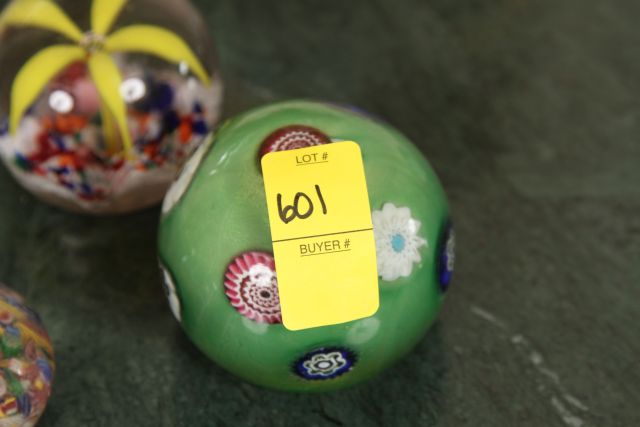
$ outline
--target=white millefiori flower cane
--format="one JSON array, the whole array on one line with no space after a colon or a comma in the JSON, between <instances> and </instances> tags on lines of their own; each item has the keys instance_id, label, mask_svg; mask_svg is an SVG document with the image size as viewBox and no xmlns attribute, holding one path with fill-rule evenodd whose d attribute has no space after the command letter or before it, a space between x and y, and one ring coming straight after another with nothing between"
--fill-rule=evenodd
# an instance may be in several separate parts
<instances>
[{"instance_id":1,"label":"white millefiori flower cane","mask_svg":"<svg viewBox=\"0 0 640 427\"><path fill-rule=\"evenodd\" d=\"M406 207L397 207L391 203L385 203L382 210L376 210L372 212L372 219L376 244L378 274L386 281L392 281L402 277L408 277L412 272L414 263L421 263L420 248L428 244L427 240L418 235L421 224L418 220L412 218L410 209Z\"/></svg>"},{"instance_id":2,"label":"white millefiori flower cane","mask_svg":"<svg viewBox=\"0 0 640 427\"><path fill-rule=\"evenodd\" d=\"M164 266L160 265L161 272L163 276L163 281L165 293L171 310L175 318L181 323L182 320L181 312L182 314L180 299L179 299L175 283L171 274Z\"/></svg>"}]
</instances>

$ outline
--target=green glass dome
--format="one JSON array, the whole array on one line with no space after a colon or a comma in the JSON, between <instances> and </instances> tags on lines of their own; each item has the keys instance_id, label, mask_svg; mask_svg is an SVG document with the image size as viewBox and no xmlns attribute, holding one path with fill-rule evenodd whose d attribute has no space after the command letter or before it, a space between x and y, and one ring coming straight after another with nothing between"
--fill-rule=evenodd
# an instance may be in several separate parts
<instances>
[{"instance_id":1,"label":"green glass dome","mask_svg":"<svg viewBox=\"0 0 640 427\"><path fill-rule=\"evenodd\" d=\"M434 172L419 150L399 132L384 123L342 107L310 101L289 101L256 109L229 121L192 156L165 198L159 236L160 262L172 311L194 343L208 356L228 370L252 383L288 391L325 391L348 387L372 377L398 360L420 340L437 315L453 271L454 241L445 194ZM266 152L329 143L351 139L361 145L375 236L379 280L380 308L373 316L342 324L290 332L282 325L264 187L259 160Z\"/></svg>"}]
</instances>

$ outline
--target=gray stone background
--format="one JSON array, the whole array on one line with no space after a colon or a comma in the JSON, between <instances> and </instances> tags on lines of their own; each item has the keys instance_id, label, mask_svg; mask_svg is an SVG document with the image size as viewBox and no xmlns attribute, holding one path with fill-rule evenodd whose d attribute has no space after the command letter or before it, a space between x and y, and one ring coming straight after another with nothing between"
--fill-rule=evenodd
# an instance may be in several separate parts
<instances>
[{"instance_id":1,"label":"gray stone background","mask_svg":"<svg viewBox=\"0 0 640 427\"><path fill-rule=\"evenodd\" d=\"M455 282L439 320L415 351L391 370L361 387L328 395L287 395L244 384L205 359L186 339L166 307L155 262L158 208L117 218L93 218L70 214L42 204L19 187L3 167L0 171L0 278L23 293L44 318L56 347L58 368L53 397L40 426L405 426L640 426L640 117L640 1L555 0L292 0L288 1L204 0L196 2L217 41L222 70L227 83L226 117L267 102L303 96L353 104L382 117L408 135L430 159L449 195L459 240Z\"/></svg>"}]
</instances>

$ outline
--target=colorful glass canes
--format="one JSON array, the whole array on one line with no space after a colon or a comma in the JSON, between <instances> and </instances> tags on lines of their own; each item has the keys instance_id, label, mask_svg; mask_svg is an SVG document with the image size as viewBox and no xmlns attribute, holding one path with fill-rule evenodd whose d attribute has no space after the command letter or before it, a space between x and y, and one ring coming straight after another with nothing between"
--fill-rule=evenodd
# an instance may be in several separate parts
<instances>
[{"instance_id":1,"label":"colorful glass canes","mask_svg":"<svg viewBox=\"0 0 640 427\"><path fill-rule=\"evenodd\" d=\"M219 115L222 86L211 40L197 11L185 0L94 0L83 2L68 0L13 0L0 15L0 84L5 89L0 95L0 155L11 172L24 187L46 201L71 210L96 214L120 213L143 208L160 201L179 168L213 128Z\"/></svg>"},{"instance_id":2,"label":"colorful glass canes","mask_svg":"<svg viewBox=\"0 0 640 427\"><path fill-rule=\"evenodd\" d=\"M418 342L435 319L444 297L442 280L449 282L450 276L442 273L441 264L451 271L453 267L452 245L442 243L449 228L449 210L443 189L432 169L419 150L396 130L381 122L343 108L317 102L291 101L258 108L229 121L190 159L165 199L159 233L159 253L171 307L192 341L220 365L248 381L268 387L293 391L326 391L350 386L372 377L398 360ZM373 316L347 323L292 332L282 326L277 281L262 175L258 158L269 150L323 145L342 140L356 140L362 151L375 235L379 278L380 308Z\"/></svg>"},{"instance_id":3,"label":"colorful glass canes","mask_svg":"<svg viewBox=\"0 0 640 427\"><path fill-rule=\"evenodd\" d=\"M26 305L22 297L4 285L0 284L0 425L10 427L34 426L44 411L50 395L55 367L52 344L38 314Z\"/></svg>"}]
</instances>

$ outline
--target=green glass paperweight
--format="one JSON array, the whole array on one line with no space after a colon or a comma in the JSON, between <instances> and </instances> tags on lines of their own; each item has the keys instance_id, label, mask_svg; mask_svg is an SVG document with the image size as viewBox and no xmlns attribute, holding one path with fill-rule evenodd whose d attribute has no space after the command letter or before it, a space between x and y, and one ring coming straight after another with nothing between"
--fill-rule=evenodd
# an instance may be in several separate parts
<instances>
[{"instance_id":1,"label":"green glass paperweight","mask_svg":"<svg viewBox=\"0 0 640 427\"><path fill-rule=\"evenodd\" d=\"M288 391L327 391L347 387L371 378L397 361L414 347L436 318L453 273L455 239L445 194L432 168L417 147L391 126L353 109L318 102L290 101L258 108L229 121L191 156L164 200L159 235L159 256L167 295L173 313L196 346L225 369L255 384ZM339 141L354 141L360 146L364 165L375 241L380 305L376 313L369 317L341 324L291 331L282 324L276 265L274 259L260 158L268 152L331 144Z\"/></svg>"}]
</instances>

